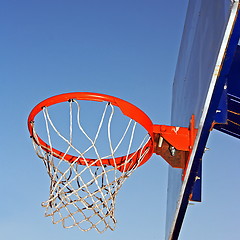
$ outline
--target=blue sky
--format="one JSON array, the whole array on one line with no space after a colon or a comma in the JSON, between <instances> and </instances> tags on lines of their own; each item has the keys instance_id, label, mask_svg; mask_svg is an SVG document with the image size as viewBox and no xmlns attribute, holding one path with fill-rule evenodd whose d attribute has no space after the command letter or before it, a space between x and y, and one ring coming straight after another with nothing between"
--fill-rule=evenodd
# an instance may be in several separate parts
<instances>
[{"instance_id":1,"label":"blue sky","mask_svg":"<svg viewBox=\"0 0 240 240\"><path fill-rule=\"evenodd\" d=\"M1 187L2 191L0 203L1 236L7 240L23 239L27 240L50 239L102 239L106 240L131 239L163 239L165 228L167 173L167 164L159 157L153 156L151 160L135 172L125 183L118 196L116 209L117 227L114 232L108 231L101 235L93 231L85 233L75 229L64 229L59 225L53 225L50 219L43 217L44 211L40 204L48 197L49 181L44 166L34 153L26 125L28 114L35 105L46 98L60 93L80 91L99 92L122 98L136 105L149 115L154 123L170 124L171 90L187 6L187 0L177 1L154 0L90 1L77 0L69 1L44 1L10 0L2 2L0 12L1 31L0 46L1 57L0 61L1 101L2 116L1 127ZM213 131L208 144L210 150L204 155L203 170L203 203L189 207L180 237L180 239L236 239L239 234L240 195L238 186L240 165L239 158L239 142L232 138Z\"/></svg>"}]
</instances>

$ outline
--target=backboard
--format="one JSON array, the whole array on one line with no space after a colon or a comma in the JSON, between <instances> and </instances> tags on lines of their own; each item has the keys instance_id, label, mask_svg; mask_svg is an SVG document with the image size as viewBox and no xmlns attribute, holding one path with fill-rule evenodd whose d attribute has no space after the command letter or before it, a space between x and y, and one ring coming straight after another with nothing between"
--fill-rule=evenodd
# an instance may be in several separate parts
<instances>
[{"instance_id":1,"label":"backboard","mask_svg":"<svg viewBox=\"0 0 240 240\"><path fill-rule=\"evenodd\" d=\"M235 111L228 109L228 85L235 85L236 79L234 78L230 81L229 77L234 59L238 57L240 28L239 9L239 1L223 0L216 1L202 0L196 1L190 0L188 7L182 39L177 63L172 92L172 108L171 125L183 127L188 127L191 116L195 115L195 126L198 130L196 139L186 172L184 179L182 179L183 170L169 167L168 182L166 225L166 230L165 239L178 239L179 234L187 207L190 200L201 201L201 163L210 131L215 126L215 128L228 133L232 130L232 136L240 136L239 124L234 124L235 128L228 130L225 124L240 120L239 115L235 114L238 118L233 121L229 122L228 114Z\"/></svg>"}]
</instances>

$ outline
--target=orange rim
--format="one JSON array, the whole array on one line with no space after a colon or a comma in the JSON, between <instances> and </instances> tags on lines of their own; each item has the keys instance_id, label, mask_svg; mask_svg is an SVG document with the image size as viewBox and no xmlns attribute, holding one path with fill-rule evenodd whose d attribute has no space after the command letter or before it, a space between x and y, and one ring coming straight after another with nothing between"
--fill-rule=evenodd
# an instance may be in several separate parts
<instances>
[{"instance_id":1,"label":"orange rim","mask_svg":"<svg viewBox=\"0 0 240 240\"><path fill-rule=\"evenodd\" d=\"M153 124L150 118L141 110L132 104L119 98L103 94L84 92L72 92L74 93L69 93L57 95L49 98L41 102L33 108L28 118L28 128L31 136L37 145L38 145L45 151L51 153L55 157L71 162L76 161L78 164L85 165L85 161L95 166L100 166L101 164L105 164L114 166L117 165L120 172L123 168L123 164L127 157L125 156L119 157L114 159L103 159L99 160L93 159L83 159L72 155L66 154L56 149L52 148L40 138L37 134L33 134L33 125L35 117L44 107L48 107L55 104L68 101L73 99L80 100L87 100L101 102L109 102L113 105L119 107L123 114L139 123L141 125L146 129L150 137L149 141L147 143L144 147L129 155L127 159L132 158L130 162L123 169L131 169L137 163L143 152L147 151L147 154L143 158L139 166L143 164L152 156L153 152Z\"/></svg>"}]
</instances>

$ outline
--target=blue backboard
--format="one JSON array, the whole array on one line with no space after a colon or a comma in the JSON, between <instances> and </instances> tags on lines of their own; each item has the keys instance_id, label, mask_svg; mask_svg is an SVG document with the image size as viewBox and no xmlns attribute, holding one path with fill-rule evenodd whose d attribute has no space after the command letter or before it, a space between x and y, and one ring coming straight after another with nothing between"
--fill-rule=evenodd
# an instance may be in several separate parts
<instances>
[{"instance_id":1,"label":"blue backboard","mask_svg":"<svg viewBox=\"0 0 240 240\"><path fill-rule=\"evenodd\" d=\"M188 7L175 75L173 86L173 91L171 125L183 127L188 127L191 116L195 116L195 126L198 130L196 139L186 172L184 179L182 180L183 170L169 167L166 224L166 235L165 239L178 239L180 231L189 200L201 201L201 163L210 131L214 128L236 137L240 137L240 115L236 109L240 106L240 93L233 90L240 87L235 77L240 68L238 63L240 58L239 41L240 34L239 5L239 1L223 0L216 1L202 0L196 1L190 0Z\"/></svg>"}]
</instances>

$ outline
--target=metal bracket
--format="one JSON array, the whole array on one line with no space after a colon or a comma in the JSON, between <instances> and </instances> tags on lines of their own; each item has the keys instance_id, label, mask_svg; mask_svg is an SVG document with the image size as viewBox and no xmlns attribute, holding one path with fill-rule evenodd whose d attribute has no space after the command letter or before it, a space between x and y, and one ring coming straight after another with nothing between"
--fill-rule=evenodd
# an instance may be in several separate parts
<instances>
[{"instance_id":1,"label":"metal bracket","mask_svg":"<svg viewBox=\"0 0 240 240\"><path fill-rule=\"evenodd\" d=\"M173 167L176 168L186 169L189 159L190 154L192 150L195 139L198 130L194 128L195 121L194 120L194 115L192 115L189 126L189 128L161 125L153 125L154 139L155 144L154 149L154 153L161 156L166 161Z\"/></svg>"}]
</instances>

